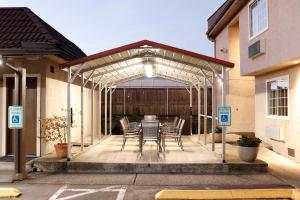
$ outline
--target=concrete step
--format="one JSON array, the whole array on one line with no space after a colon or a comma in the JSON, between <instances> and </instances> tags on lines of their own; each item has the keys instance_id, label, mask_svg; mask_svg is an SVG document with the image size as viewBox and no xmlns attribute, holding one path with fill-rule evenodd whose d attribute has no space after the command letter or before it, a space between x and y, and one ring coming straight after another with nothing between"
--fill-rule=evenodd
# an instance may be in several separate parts
<instances>
[{"instance_id":1,"label":"concrete step","mask_svg":"<svg viewBox=\"0 0 300 200\"><path fill-rule=\"evenodd\" d=\"M33 165L42 171L47 172L56 172L95 173L151 173L156 174L160 173L175 174L181 173L179 174L248 174L263 173L267 172L268 164L264 162L259 160L253 163L247 163L243 162L235 163L99 163L66 161L58 160L60 161L42 159L38 159L33 162Z\"/></svg>"},{"instance_id":2,"label":"concrete step","mask_svg":"<svg viewBox=\"0 0 300 200\"><path fill-rule=\"evenodd\" d=\"M0 183L12 183L14 179L14 171L9 170L11 171L5 170L0 170Z\"/></svg>"},{"instance_id":3,"label":"concrete step","mask_svg":"<svg viewBox=\"0 0 300 200\"><path fill-rule=\"evenodd\" d=\"M0 162L0 171L3 170L3 171L8 170L13 170L14 168L14 162Z\"/></svg>"}]
</instances>

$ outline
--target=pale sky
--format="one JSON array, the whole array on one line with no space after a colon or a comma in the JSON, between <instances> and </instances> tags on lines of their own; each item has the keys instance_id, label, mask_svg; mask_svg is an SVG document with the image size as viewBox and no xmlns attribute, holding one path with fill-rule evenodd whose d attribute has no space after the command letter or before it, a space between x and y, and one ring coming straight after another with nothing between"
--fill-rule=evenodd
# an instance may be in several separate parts
<instances>
[{"instance_id":1,"label":"pale sky","mask_svg":"<svg viewBox=\"0 0 300 200\"><path fill-rule=\"evenodd\" d=\"M226 0L0 0L0 6L5 7L13 7L17 6L28 7L58 31L80 47L88 55L137 41L147 39L192 51L208 55L213 56L213 44L206 38L207 24L207 18Z\"/></svg>"}]
</instances>

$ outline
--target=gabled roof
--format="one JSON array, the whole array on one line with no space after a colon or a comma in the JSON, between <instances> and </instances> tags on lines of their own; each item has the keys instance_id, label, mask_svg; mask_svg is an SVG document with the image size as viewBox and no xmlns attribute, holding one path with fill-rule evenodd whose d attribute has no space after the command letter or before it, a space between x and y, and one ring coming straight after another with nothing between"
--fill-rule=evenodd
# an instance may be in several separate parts
<instances>
[{"instance_id":1,"label":"gabled roof","mask_svg":"<svg viewBox=\"0 0 300 200\"><path fill-rule=\"evenodd\" d=\"M71 66L90 61L107 56L111 55L112 54L116 54L125 51L137 48L144 46L150 46L159 48L176 52L180 54L184 54L188 56L196 57L197 58L202 59L220 64L224 65L228 67L233 67L234 65L235 64L226 61L215 58L201 54L185 50L160 43L155 42L147 40L144 40L129 44L119 47L105 51L101 52L91 55L70 61L64 63L60 65L61 67L62 68Z\"/></svg>"},{"instance_id":2,"label":"gabled roof","mask_svg":"<svg viewBox=\"0 0 300 200\"><path fill-rule=\"evenodd\" d=\"M112 84L116 85L127 81L140 78L146 76L145 67L147 65L152 65L154 76L168 79L190 85L204 83L205 79L211 79L214 73L218 75L222 72L222 67L234 67L234 64L229 62L204 55L182 49L159 43L147 40L144 40L137 42L102 52L64 63L59 66L62 68L70 68L73 74L81 74L88 79L92 79L96 82L106 84Z\"/></svg>"},{"instance_id":3,"label":"gabled roof","mask_svg":"<svg viewBox=\"0 0 300 200\"><path fill-rule=\"evenodd\" d=\"M250 0L227 0L208 18L207 23L208 21L208 26L207 37L210 39L214 39L222 30L238 13Z\"/></svg>"},{"instance_id":4,"label":"gabled roof","mask_svg":"<svg viewBox=\"0 0 300 200\"><path fill-rule=\"evenodd\" d=\"M5 55L36 54L50 54L59 56L67 60L70 60L80 58L86 56L86 55L82 50L69 40L44 21L34 13L28 8L24 7L2 7L0 10L0 53Z\"/></svg>"}]
</instances>

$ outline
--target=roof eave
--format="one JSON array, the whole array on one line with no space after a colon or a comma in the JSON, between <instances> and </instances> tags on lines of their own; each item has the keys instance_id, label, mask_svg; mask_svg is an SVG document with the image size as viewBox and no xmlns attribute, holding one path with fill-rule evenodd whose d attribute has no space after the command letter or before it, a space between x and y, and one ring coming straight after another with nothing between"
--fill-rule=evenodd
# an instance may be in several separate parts
<instances>
[{"instance_id":1,"label":"roof eave","mask_svg":"<svg viewBox=\"0 0 300 200\"><path fill-rule=\"evenodd\" d=\"M208 27L208 31L206 33L209 40L213 41L215 38L223 29L239 12L249 1L250 0L235 0L230 4L216 20L211 27ZM210 19L212 17L211 15Z\"/></svg>"}]
</instances>

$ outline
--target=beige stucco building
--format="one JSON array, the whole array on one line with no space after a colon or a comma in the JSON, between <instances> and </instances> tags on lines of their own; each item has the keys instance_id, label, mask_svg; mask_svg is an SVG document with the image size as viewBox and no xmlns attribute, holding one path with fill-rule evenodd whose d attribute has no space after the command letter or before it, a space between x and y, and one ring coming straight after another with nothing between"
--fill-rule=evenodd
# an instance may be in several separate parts
<instances>
[{"instance_id":1,"label":"beige stucco building","mask_svg":"<svg viewBox=\"0 0 300 200\"><path fill-rule=\"evenodd\" d=\"M300 120L300 50L299 46L300 40L300 1L298 0L227 0L208 20L208 29L207 34L209 39L214 42L215 48L215 57L227 60L235 63L235 68L226 72L228 85L227 96L227 103L233 107L232 125L229 130L233 132L238 131L252 131L265 142L270 145L273 150L296 161L300 161L300 131L298 127Z\"/></svg>"},{"instance_id":2,"label":"beige stucco building","mask_svg":"<svg viewBox=\"0 0 300 200\"><path fill-rule=\"evenodd\" d=\"M0 16L1 20L0 27L1 32L0 37L0 54L5 60L9 64L19 68L25 68L27 73L26 98L26 114L25 118L26 128L26 154L32 156L40 156L53 151L53 143L46 143L41 137L41 130L40 119L51 117L54 115L62 116L66 116L67 80L67 73L61 70L58 66L66 61L87 56L78 47L58 32L27 8L0 8ZM14 135L11 130L7 128L7 106L13 105L14 79L14 73L6 67L0 67L0 157L14 155ZM88 83L84 88L84 107L86 108L84 114L86 122L84 129L86 134L91 134L92 130L90 121L91 119L91 99L92 95L91 84ZM72 103L75 113L74 117L75 123L79 124L80 118L80 99L73 98ZM72 83L72 90L75 96L80 96L80 79ZM73 128L72 142L79 141L80 133L80 128L77 126ZM94 108L98 109L98 89L96 88L94 95ZM96 122L94 129L95 135L97 135L98 126ZM94 120L98 119L95 112ZM84 136L89 138L89 135Z\"/></svg>"}]
</instances>

